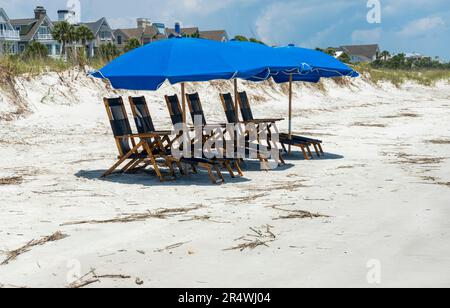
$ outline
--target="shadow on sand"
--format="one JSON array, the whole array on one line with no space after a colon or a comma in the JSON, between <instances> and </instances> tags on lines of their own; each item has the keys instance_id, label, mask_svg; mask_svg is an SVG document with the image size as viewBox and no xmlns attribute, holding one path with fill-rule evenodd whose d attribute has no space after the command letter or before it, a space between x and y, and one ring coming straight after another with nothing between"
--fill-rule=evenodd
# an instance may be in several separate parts
<instances>
[{"instance_id":1,"label":"shadow on sand","mask_svg":"<svg viewBox=\"0 0 450 308\"><path fill-rule=\"evenodd\" d=\"M315 158L311 159L315 161L329 160L333 160L344 159L345 157L341 155L337 154L329 153L325 152L320 158L314 153L313 156ZM284 158L286 162L292 161L296 161L305 160L302 153L297 151L292 151L290 155L286 154L283 155L283 159Z\"/></svg>"},{"instance_id":2,"label":"shadow on sand","mask_svg":"<svg viewBox=\"0 0 450 308\"><path fill-rule=\"evenodd\" d=\"M107 182L133 185L152 186L220 186L211 182L206 172L199 170L198 174L192 174L185 176L177 174L176 180L168 180L164 182L160 181L154 172L147 170L133 173L114 174L102 179L101 176L106 170L81 170L75 174L76 177L90 180L94 180ZM241 177L231 178L228 173L224 173L225 182L221 185L248 182L251 180Z\"/></svg>"},{"instance_id":3,"label":"shadow on sand","mask_svg":"<svg viewBox=\"0 0 450 308\"><path fill-rule=\"evenodd\" d=\"M187 176L184 176L177 174L177 179L174 181L170 181L160 182L153 171L145 170L130 174L115 174L102 179L101 176L106 170L81 170L75 174L76 177L91 180L95 180L107 182L133 185L154 186L217 186L211 182L205 171L200 169L198 174L191 174ZM273 172L283 172L296 166L288 161L297 161L304 160L302 153L293 151L290 155L285 155L284 157L286 164L267 171L261 169L261 163L257 160L247 160L241 165L244 172L244 177L231 178L227 172L223 171L223 174L225 178L225 185L228 184L244 183L252 180L245 178L245 172L261 172L264 174L269 174ZM330 160L343 159L344 157L340 155L330 153L326 153L323 157L319 158L315 157L314 160Z\"/></svg>"}]
</instances>

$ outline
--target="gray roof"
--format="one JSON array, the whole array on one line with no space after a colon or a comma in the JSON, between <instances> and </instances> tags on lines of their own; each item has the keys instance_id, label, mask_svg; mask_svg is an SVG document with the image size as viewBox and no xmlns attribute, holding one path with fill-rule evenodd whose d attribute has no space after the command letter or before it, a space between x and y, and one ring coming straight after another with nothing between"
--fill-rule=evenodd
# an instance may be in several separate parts
<instances>
[{"instance_id":1,"label":"gray roof","mask_svg":"<svg viewBox=\"0 0 450 308\"><path fill-rule=\"evenodd\" d=\"M371 44L373 45L355 45L341 46L341 47L344 51L350 55L362 56L366 57L370 59L377 55L377 52L379 52L379 45L375 44Z\"/></svg>"},{"instance_id":2,"label":"gray roof","mask_svg":"<svg viewBox=\"0 0 450 308\"><path fill-rule=\"evenodd\" d=\"M28 41L32 39L44 21L46 20L48 21L50 26L52 26L52 23L50 19L46 16L45 17L38 19L31 18L27 19L14 19L10 20L11 24L14 26L21 26L20 35L22 40Z\"/></svg>"},{"instance_id":3,"label":"gray roof","mask_svg":"<svg viewBox=\"0 0 450 308\"><path fill-rule=\"evenodd\" d=\"M217 41L229 40L228 39L228 35L226 31L224 30L212 30L208 31L200 31L200 37L206 39Z\"/></svg>"},{"instance_id":4,"label":"gray roof","mask_svg":"<svg viewBox=\"0 0 450 308\"><path fill-rule=\"evenodd\" d=\"M97 34L100 29L100 28L105 20L105 18L102 18L94 22L80 23L80 25L84 25L88 27L94 34L95 35Z\"/></svg>"}]
</instances>

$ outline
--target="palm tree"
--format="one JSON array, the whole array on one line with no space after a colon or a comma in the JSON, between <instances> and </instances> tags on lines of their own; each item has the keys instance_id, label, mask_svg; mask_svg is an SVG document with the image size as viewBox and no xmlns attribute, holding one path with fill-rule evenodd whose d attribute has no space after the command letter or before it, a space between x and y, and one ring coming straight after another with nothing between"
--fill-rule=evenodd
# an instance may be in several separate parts
<instances>
[{"instance_id":1,"label":"palm tree","mask_svg":"<svg viewBox=\"0 0 450 308\"><path fill-rule=\"evenodd\" d=\"M387 60L390 56L390 52L388 51L384 51L380 54L380 59L381 57L384 61L388 61Z\"/></svg>"},{"instance_id":2,"label":"palm tree","mask_svg":"<svg viewBox=\"0 0 450 308\"><path fill-rule=\"evenodd\" d=\"M53 38L59 42L62 46L61 51L61 56L64 52L65 56L67 53L66 47L68 43L72 42L74 40L75 32L74 28L72 25L65 21L61 22L57 22L53 29L52 34Z\"/></svg>"},{"instance_id":3,"label":"palm tree","mask_svg":"<svg viewBox=\"0 0 450 308\"><path fill-rule=\"evenodd\" d=\"M84 25L80 25L76 30L77 41L81 41L83 48L86 48L87 43L94 40L95 38L95 36L91 29Z\"/></svg>"},{"instance_id":4,"label":"palm tree","mask_svg":"<svg viewBox=\"0 0 450 308\"><path fill-rule=\"evenodd\" d=\"M87 42L94 40L95 38L94 34L91 29L84 25L80 25L76 30L78 38L81 42L83 46L87 44Z\"/></svg>"},{"instance_id":5,"label":"palm tree","mask_svg":"<svg viewBox=\"0 0 450 308\"><path fill-rule=\"evenodd\" d=\"M141 45L141 44L138 39L134 38L131 38L127 43L125 47L124 46L124 51L127 52L128 52L132 50L140 47Z\"/></svg>"}]
</instances>

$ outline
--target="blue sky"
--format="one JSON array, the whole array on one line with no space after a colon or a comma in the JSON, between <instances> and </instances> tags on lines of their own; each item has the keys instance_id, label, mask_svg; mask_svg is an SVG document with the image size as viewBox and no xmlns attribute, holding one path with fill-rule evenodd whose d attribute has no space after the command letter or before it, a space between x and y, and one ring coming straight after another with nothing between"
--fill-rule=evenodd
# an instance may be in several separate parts
<instances>
[{"instance_id":1,"label":"blue sky","mask_svg":"<svg viewBox=\"0 0 450 308\"><path fill-rule=\"evenodd\" d=\"M224 28L232 35L241 34L258 38L272 44L284 45L290 43L309 48L334 46L365 43L379 43L381 48L396 52L417 52L450 60L450 0L378 0L381 4L381 24L371 24L367 22L368 0L157 0L129 0L125 1L103 0L80 0L82 8L82 21L95 20L103 16L107 17L113 27L133 27L137 17L148 17L153 21L173 25L174 21L181 21L184 26L198 26L203 29L219 29ZM51 17L56 18L56 10L66 7L67 0L0 0L0 4L11 18L27 17L33 14L34 5L42 5L46 7Z\"/></svg>"}]
</instances>

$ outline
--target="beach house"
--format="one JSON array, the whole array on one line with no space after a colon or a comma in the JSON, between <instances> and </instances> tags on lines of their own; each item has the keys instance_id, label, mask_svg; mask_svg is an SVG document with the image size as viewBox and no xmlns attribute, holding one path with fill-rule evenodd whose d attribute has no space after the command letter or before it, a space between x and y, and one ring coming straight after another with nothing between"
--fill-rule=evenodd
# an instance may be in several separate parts
<instances>
[{"instance_id":1,"label":"beach house","mask_svg":"<svg viewBox=\"0 0 450 308\"><path fill-rule=\"evenodd\" d=\"M110 26L106 18L104 17L94 22L88 22L78 24L83 25L89 28L93 33L96 38L88 43L88 53L89 57L94 57L97 53L100 46L116 42L115 41L115 37L113 29Z\"/></svg>"},{"instance_id":2,"label":"beach house","mask_svg":"<svg viewBox=\"0 0 450 308\"><path fill-rule=\"evenodd\" d=\"M380 47L376 43L371 45L354 45L340 46L339 50L344 52L349 55L351 63L369 63L375 61L378 57L380 53Z\"/></svg>"},{"instance_id":3,"label":"beach house","mask_svg":"<svg viewBox=\"0 0 450 308\"><path fill-rule=\"evenodd\" d=\"M19 31L15 30L11 23L9 18L3 8L0 8L0 55L11 54L16 54L18 51L18 44L20 37Z\"/></svg>"},{"instance_id":4,"label":"beach house","mask_svg":"<svg viewBox=\"0 0 450 308\"><path fill-rule=\"evenodd\" d=\"M167 38L165 25L162 23L152 23L149 19L143 18L137 18L137 27L135 28L117 29L113 32L116 39L115 42L117 46L122 51L131 39L137 39L142 45L150 43L159 40Z\"/></svg>"},{"instance_id":5,"label":"beach house","mask_svg":"<svg viewBox=\"0 0 450 308\"><path fill-rule=\"evenodd\" d=\"M91 30L94 36L94 40L89 41L85 42L83 47L81 42L71 42L67 45L70 47L74 47L76 45L77 49L82 47L86 48L87 54L90 58L94 57L101 45L110 43L114 43L115 37L113 31L105 17L93 22L76 22L79 20L79 16L76 16L76 12L72 10L65 9L58 11L58 22L67 22L72 25L76 28L81 26L85 26Z\"/></svg>"},{"instance_id":6,"label":"beach house","mask_svg":"<svg viewBox=\"0 0 450 308\"><path fill-rule=\"evenodd\" d=\"M188 27L186 28L180 28L180 35L183 36L199 38L200 38L222 42L224 42L229 41L229 37L226 31L224 30L213 30L203 31L201 30L197 27ZM166 31L167 35L169 38L174 37L178 35L176 29L174 28L167 28Z\"/></svg>"},{"instance_id":7,"label":"beach house","mask_svg":"<svg viewBox=\"0 0 450 308\"><path fill-rule=\"evenodd\" d=\"M54 26L52 22L48 16L45 7L39 6L34 9L34 17L22 19L11 19L10 23L15 33L19 32L18 48L18 52L21 53L25 50L28 44L33 41L37 41L47 47L49 56L56 57L60 55L60 45L58 41L54 40L51 33Z\"/></svg>"}]
</instances>

